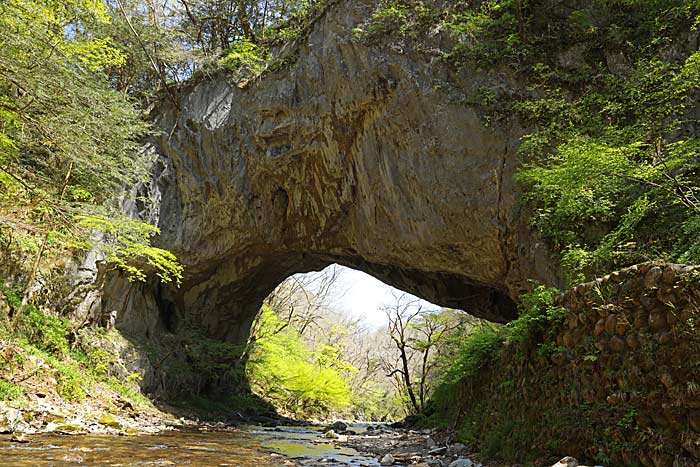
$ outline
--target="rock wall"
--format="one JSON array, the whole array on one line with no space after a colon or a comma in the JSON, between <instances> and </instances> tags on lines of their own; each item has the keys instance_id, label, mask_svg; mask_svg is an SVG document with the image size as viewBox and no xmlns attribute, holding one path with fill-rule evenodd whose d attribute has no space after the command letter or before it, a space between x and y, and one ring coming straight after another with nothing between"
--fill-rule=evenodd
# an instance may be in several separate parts
<instances>
[{"instance_id":1,"label":"rock wall","mask_svg":"<svg viewBox=\"0 0 700 467\"><path fill-rule=\"evenodd\" d=\"M428 52L389 48L382 43L367 44L355 39L352 30L369 16L376 1L345 1L337 3L316 19L308 35L284 52L291 64L249 82L237 82L224 71L177 90L177 106L166 100L157 111L156 125L163 130L156 144L160 159L150 194L156 211L149 213L161 229L160 246L173 250L187 268L181 289L125 285L123 277L112 276L103 288L102 309L117 313L117 327L144 336L186 322L201 322L211 336L231 342L244 342L252 319L265 296L289 274L320 269L334 262L363 270L388 283L445 306L467 309L476 315L502 323L517 316L516 297L529 287L529 278L552 284L556 281L549 255L515 210L518 194L512 179L521 130L513 123L486 128L472 96L482 85L510 86L505 73L465 70L457 76ZM433 37L435 47L445 40L439 33Z\"/></svg>"},{"instance_id":2,"label":"rock wall","mask_svg":"<svg viewBox=\"0 0 700 467\"><path fill-rule=\"evenodd\" d=\"M559 301L567 310L566 319L554 337L538 342L523 350L514 345L506 346L499 359L484 369L477 377L460 383L459 410L456 422L465 437L485 451L493 453L512 453L521 461L527 452L532 456L545 453L551 456L538 459L543 464L567 454L598 464L613 466L695 466L700 464L700 334L697 327L700 319L700 270L672 264L645 263L622 270L568 291Z\"/></svg>"}]
</instances>

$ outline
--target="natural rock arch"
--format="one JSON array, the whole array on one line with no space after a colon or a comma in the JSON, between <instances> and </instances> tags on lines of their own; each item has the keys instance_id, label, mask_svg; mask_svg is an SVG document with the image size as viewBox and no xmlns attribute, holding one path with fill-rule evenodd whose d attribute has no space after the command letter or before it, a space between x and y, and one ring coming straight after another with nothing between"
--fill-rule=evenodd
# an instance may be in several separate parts
<instances>
[{"instance_id":1,"label":"natural rock arch","mask_svg":"<svg viewBox=\"0 0 700 467\"><path fill-rule=\"evenodd\" d=\"M521 131L515 123L487 128L471 97L482 86L510 86L503 76L464 71L457 76L426 54L354 41L352 31L370 12L363 2L341 2L317 19L305 41L298 45L293 65L247 83L237 83L222 73L177 90L177 107L167 100L157 112L157 125L164 131L153 145L159 159L148 194L155 203L146 215L159 225L161 245L174 251L186 267L186 278L179 290L147 284L134 294L117 275L107 279L101 306L119 311L117 325L134 332L152 332L174 327L183 317L204 324L211 336L236 343L245 340L250 323L265 296L289 274L320 269L334 262L370 273L385 282L439 304L463 309L490 320L504 322L516 317L515 298L528 287L527 279L555 282L544 246L538 243L516 211L518 195L512 176L517 165L516 152Z\"/></svg>"}]
</instances>

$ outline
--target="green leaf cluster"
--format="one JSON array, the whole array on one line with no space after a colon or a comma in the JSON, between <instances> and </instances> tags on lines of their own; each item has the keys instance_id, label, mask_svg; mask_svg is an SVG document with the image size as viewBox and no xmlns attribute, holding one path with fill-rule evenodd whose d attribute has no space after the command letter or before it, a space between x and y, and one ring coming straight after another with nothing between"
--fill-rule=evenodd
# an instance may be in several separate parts
<instances>
[{"instance_id":1,"label":"green leaf cluster","mask_svg":"<svg viewBox=\"0 0 700 467\"><path fill-rule=\"evenodd\" d=\"M449 362L433 395L432 402L437 417L449 412L459 390L459 385L466 379L476 377L486 367L497 360L504 351L513 352L521 357L523 350L535 348L539 357L546 357L548 352L556 350L548 346L543 347L536 344L546 341L545 337L552 337L559 329L565 317L565 309L555 304L555 300L561 291L555 288L547 288L538 284L532 292L523 295L519 304L520 314L518 318L504 326L483 323L472 329L444 359Z\"/></svg>"},{"instance_id":2,"label":"green leaf cluster","mask_svg":"<svg viewBox=\"0 0 700 467\"><path fill-rule=\"evenodd\" d=\"M557 106L551 106L552 98L522 102L514 107L538 129L526 138L521 150L525 163L516 178L526 190L525 199L534 210L531 218L534 226L561 254L564 273L570 284L589 278L598 272L650 259L661 259L694 262L700 261L691 238L700 210L696 194L700 188L697 157L700 140L692 129L696 119L688 110L698 85L697 51L678 64L665 63L657 59L640 61L630 77L609 77L599 90L591 91L576 99L559 99ZM556 94L562 91L544 91Z\"/></svg>"},{"instance_id":3,"label":"green leaf cluster","mask_svg":"<svg viewBox=\"0 0 700 467\"><path fill-rule=\"evenodd\" d=\"M24 391L21 387L16 385L10 381L0 377L0 401L15 400L19 400L24 396Z\"/></svg>"},{"instance_id":4,"label":"green leaf cluster","mask_svg":"<svg viewBox=\"0 0 700 467\"><path fill-rule=\"evenodd\" d=\"M146 281L146 273L140 263L144 262L154 269L158 278L164 283L174 283L179 286L182 279L183 267L177 260L174 254L166 250L152 246L149 239L160 233L158 228L146 223L125 218L109 218L101 216L77 216L78 225L89 230L97 230L105 235L97 244L106 255L106 261L124 270L132 280Z\"/></svg>"},{"instance_id":5,"label":"green leaf cluster","mask_svg":"<svg viewBox=\"0 0 700 467\"><path fill-rule=\"evenodd\" d=\"M342 360L337 349L330 346L322 346L316 354L304 348L303 340L293 328L287 327L280 331L281 322L272 309L264 305L260 315L261 337L256 343L246 369L253 391L270 401L277 407L289 413L320 416L345 411L351 404L351 391L343 376L344 372L353 371L352 366Z\"/></svg>"},{"instance_id":6,"label":"green leaf cluster","mask_svg":"<svg viewBox=\"0 0 700 467\"><path fill-rule=\"evenodd\" d=\"M149 131L137 105L128 95L114 91L107 72L125 66L126 58L108 34L111 17L103 2L75 0L48 3L38 0L10 0L0 4L0 241L3 267L16 263L30 281L34 280L42 266L62 263L61 259L78 249L90 248L96 227L103 229L111 262L125 269L133 277L143 280L145 272L137 263L142 262L153 268L162 281L179 283L182 269L169 252L150 246L150 239L158 230L145 224L113 218L117 208L114 204L115 192L146 177L149 161L141 147L141 139Z\"/></svg>"},{"instance_id":7,"label":"green leaf cluster","mask_svg":"<svg viewBox=\"0 0 700 467\"><path fill-rule=\"evenodd\" d=\"M418 37L420 33L436 21L436 17L439 13L439 9L435 8L432 3L421 0L384 0L379 3L371 16L362 24L354 30L356 38L369 41L378 40L384 37L392 37L414 39Z\"/></svg>"},{"instance_id":8,"label":"green leaf cluster","mask_svg":"<svg viewBox=\"0 0 700 467\"><path fill-rule=\"evenodd\" d=\"M227 69L236 73L238 78L253 76L257 76L263 73L269 64L269 51L264 47L258 45L249 40L244 38L234 43L224 51L219 63Z\"/></svg>"}]
</instances>

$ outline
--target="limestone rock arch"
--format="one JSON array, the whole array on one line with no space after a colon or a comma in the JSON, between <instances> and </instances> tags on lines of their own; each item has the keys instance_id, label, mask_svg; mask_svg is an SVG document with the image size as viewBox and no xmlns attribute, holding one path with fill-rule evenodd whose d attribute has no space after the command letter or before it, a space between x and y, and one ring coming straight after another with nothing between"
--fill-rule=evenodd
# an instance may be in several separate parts
<instances>
[{"instance_id":1,"label":"limestone rock arch","mask_svg":"<svg viewBox=\"0 0 700 467\"><path fill-rule=\"evenodd\" d=\"M127 293L123 277L108 277L102 302L104 308L120 310L117 322L128 331L143 332L143 319L151 333L187 318L204 324L211 336L233 342L244 341L252 319L266 295L289 274L320 269L333 262L365 271L392 285L442 305L459 308L500 323L516 317L515 299L526 289L530 278L550 283L557 281L546 252L518 213L518 195L512 176L517 166L516 152L522 131L513 121L488 128L472 97L482 86L510 86L507 76L465 71L456 75L428 53L404 50L384 44L367 44L353 38L352 29L370 14L371 2L344 1L332 7L315 22L307 38L298 45L292 65L247 83L237 83L223 72L177 90L178 108L166 100L157 112L156 124L163 131L153 144L159 158L148 194L155 204L149 215L161 228L160 244L176 253L186 267L186 277L179 290L146 283L137 293ZM445 39L437 35L435 48ZM146 319L143 310L154 310Z\"/></svg>"}]
</instances>

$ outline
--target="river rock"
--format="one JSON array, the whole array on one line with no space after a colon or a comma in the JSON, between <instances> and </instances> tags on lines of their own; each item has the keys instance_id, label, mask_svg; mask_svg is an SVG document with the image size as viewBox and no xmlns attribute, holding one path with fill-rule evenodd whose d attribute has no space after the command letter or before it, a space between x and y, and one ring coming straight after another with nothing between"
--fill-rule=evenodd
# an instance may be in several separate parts
<instances>
[{"instance_id":1,"label":"river rock","mask_svg":"<svg viewBox=\"0 0 700 467\"><path fill-rule=\"evenodd\" d=\"M584 466L579 466L578 460L576 458L569 456L567 456L558 461L557 463L552 465L552 467L586 467Z\"/></svg>"},{"instance_id":2,"label":"river rock","mask_svg":"<svg viewBox=\"0 0 700 467\"><path fill-rule=\"evenodd\" d=\"M390 454L386 454L381 458L380 463L383 466L389 466L394 464L395 460L395 458Z\"/></svg>"},{"instance_id":3,"label":"river rock","mask_svg":"<svg viewBox=\"0 0 700 467\"><path fill-rule=\"evenodd\" d=\"M10 442L17 443L28 443L29 441L27 437L28 436L23 433L14 433L10 438Z\"/></svg>"},{"instance_id":4,"label":"river rock","mask_svg":"<svg viewBox=\"0 0 700 467\"><path fill-rule=\"evenodd\" d=\"M347 430L348 429L348 425L344 422L340 421L337 421L333 423L333 424L326 428L326 430L333 430L336 432L343 432Z\"/></svg>"},{"instance_id":5,"label":"river rock","mask_svg":"<svg viewBox=\"0 0 700 467\"><path fill-rule=\"evenodd\" d=\"M457 454L461 452L464 452L467 448L464 444L460 443L456 443L451 445L448 447L448 452L453 454Z\"/></svg>"},{"instance_id":6,"label":"river rock","mask_svg":"<svg viewBox=\"0 0 700 467\"><path fill-rule=\"evenodd\" d=\"M104 413L99 417L98 421L99 423L115 429L120 429L122 428L122 424L118 421L117 421L115 417L110 414L106 413Z\"/></svg>"},{"instance_id":7,"label":"river rock","mask_svg":"<svg viewBox=\"0 0 700 467\"><path fill-rule=\"evenodd\" d=\"M18 409L10 407L3 407L0 416L0 433L11 433L15 431L20 423L23 421L22 412Z\"/></svg>"},{"instance_id":8,"label":"river rock","mask_svg":"<svg viewBox=\"0 0 700 467\"><path fill-rule=\"evenodd\" d=\"M448 467L474 467L474 463L469 459L464 458L460 458L450 463Z\"/></svg>"}]
</instances>

